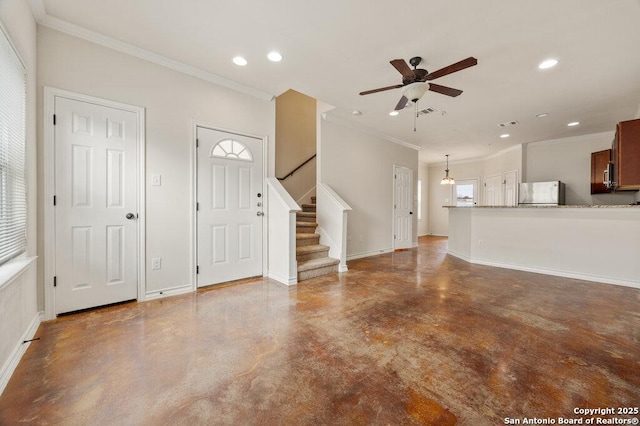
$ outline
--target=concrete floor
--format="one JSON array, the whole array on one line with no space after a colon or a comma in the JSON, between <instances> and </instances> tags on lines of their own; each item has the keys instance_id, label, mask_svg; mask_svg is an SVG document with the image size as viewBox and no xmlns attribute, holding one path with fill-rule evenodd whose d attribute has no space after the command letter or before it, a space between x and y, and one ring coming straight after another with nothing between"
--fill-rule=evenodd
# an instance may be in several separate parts
<instances>
[{"instance_id":1,"label":"concrete floor","mask_svg":"<svg viewBox=\"0 0 640 426\"><path fill-rule=\"evenodd\" d=\"M349 273L315 278L290 288L265 278L142 303L131 303L75 314L42 324L36 335L42 339L31 344L0 399L0 424L137 425L181 425L218 424L349 425L354 424L497 425L527 418L583 418L635 417L574 414L573 410L640 406L640 290L469 264L446 254L446 238L423 237L418 248L349 262Z\"/></svg>"}]
</instances>

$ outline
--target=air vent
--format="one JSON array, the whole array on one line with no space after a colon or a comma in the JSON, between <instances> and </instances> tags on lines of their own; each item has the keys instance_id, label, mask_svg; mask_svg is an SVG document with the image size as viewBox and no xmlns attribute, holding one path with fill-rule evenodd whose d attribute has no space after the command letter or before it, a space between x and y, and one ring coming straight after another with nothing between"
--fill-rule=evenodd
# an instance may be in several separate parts
<instances>
[{"instance_id":1,"label":"air vent","mask_svg":"<svg viewBox=\"0 0 640 426\"><path fill-rule=\"evenodd\" d=\"M419 111L418 112L418 116L429 114L435 112L436 110L432 108L425 108L427 109L423 109Z\"/></svg>"},{"instance_id":2,"label":"air vent","mask_svg":"<svg viewBox=\"0 0 640 426\"><path fill-rule=\"evenodd\" d=\"M510 121L498 124L499 125L497 126L502 128L511 126L519 124L518 123L518 122L514 120L515 121Z\"/></svg>"}]
</instances>

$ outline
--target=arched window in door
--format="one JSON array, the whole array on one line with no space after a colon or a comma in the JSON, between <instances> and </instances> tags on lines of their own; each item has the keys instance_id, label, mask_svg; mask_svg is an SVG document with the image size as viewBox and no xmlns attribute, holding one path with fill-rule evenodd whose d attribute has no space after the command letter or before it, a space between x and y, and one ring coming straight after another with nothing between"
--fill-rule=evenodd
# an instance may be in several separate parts
<instances>
[{"instance_id":1,"label":"arched window in door","mask_svg":"<svg viewBox=\"0 0 640 426\"><path fill-rule=\"evenodd\" d=\"M253 161L253 157L249 149L245 145L238 141L231 139L223 139L213 146L210 153L210 157L216 157L246 161Z\"/></svg>"}]
</instances>

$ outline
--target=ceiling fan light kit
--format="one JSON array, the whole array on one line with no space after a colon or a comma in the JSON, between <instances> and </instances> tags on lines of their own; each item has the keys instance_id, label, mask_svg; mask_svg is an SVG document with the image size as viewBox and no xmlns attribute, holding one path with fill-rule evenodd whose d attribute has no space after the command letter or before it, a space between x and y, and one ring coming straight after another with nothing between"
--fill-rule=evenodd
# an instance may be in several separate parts
<instances>
[{"instance_id":1,"label":"ceiling fan light kit","mask_svg":"<svg viewBox=\"0 0 640 426\"><path fill-rule=\"evenodd\" d=\"M477 58L470 57L431 73L424 69L417 68L422 61L422 57L412 57L409 62L414 67L412 70L404 59L395 59L390 62L393 67L402 74L402 84L394 85L366 91L360 93L360 95L366 95L398 88L402 88L402 96L394 109L397 111L404 109L409 101L413 102L416 106L416 113L418 100L425 94L427 90L453 97L459 96L462 92L462 90L427 82L464 69L477 65ZM414 121L414 132L415 130L415 119Z\"/></svg>"}]
</instances>

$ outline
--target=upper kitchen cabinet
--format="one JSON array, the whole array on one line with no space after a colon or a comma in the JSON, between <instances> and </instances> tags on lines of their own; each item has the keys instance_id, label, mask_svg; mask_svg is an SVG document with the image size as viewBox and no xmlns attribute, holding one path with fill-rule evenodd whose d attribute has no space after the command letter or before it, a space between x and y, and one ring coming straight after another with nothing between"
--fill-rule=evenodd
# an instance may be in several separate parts
<instances>
[{"instance_id":1,"label":"upper kitchen cabinet","mask_svg":"<svg viewBox=\"0 0 640 426\"><path fill-rule=\"evenodd\" d=\"M611 156L612 149L602 150L591 154L591 194L609 193L612 191L608 183L610 179L609 175Z\"/></svg>"},{"instance_id":2,"label":"upper kitchen cabinet","mask_svg":"<svg viewBox=\"0 0 640 426\"><path fill-rule=\"evenodd\" d=\"M616 190L640 190L640 119L635 119L618 123L612 151L613 173L613 181Z\"/></svg>"}]
</instances>

